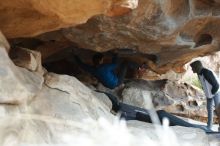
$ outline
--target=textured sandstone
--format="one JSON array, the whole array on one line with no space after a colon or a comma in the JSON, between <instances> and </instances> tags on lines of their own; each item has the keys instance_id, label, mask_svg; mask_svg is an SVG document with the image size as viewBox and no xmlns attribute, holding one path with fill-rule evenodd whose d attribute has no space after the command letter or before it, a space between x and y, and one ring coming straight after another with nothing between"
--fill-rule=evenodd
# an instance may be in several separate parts
<instances>
[{"instance_id":1,"label":"textured sandstone","mask_svg":"<svg viewBox=\"0 0 220 146\"><path fill-rule=\"evenodd\" d=\"M25 68L31 71L36 72L42 73L43 72L42 70L41 57L41 53L39 52L24 48L13 48L10 52L10 56L12 60L15 64L15 65L20 67Z\"/></svg>"},{"instance_id":2,"label":"textured sandstone","mask_svg":"<svg viewBox=\"0 0 220 146\"><path fill-rule=\"evenodd\" d=\"M22 68L15 66L9 57L7 52L0 40L0 103L3 104L3 103L10 104L17 104L25 102L30 99L34 97L39 91L42 87L43 81L43 77L38 74L29 71L23 68Z\"/></svg>"},{"instance_id":3,"label":"textured sandstone","mask_svg":"<svg viewBox=\"0 0 220 146\"><path fill-rule=\"evenodd\" d=\"M115 117L110 113L110 109L108 105L93 94L91 90L78 81L76 78L65 75L60 75L49 73L45 77L46 82L41 91L37 96L25 104L21 105L14 105L12 106L1 104L0 109L0 114L1 118L0 125L0 145L39 145L72 145L81 146L86 142L87 145L134 145L159 145L166 142L162 140L172 136L172 137L169 141L165 141L170 145L189 144L191 145L206 146L208 145L208 138L202 130L198 129L181 127L175 126L171 128L165 127L167 128L157 127L155 131L155 126L151 124L135 121L128 122L128 129L123 123L113 122ZM103 98L107 98L104 95Z\"/></svg>"},{"instance_id":4,"label":"textured sandstone","mask_svg":"<svg viewBox=\"0 0 220 146\"><path fill-rule=\"evenodd\" d=\"M150 108L152 107L151 102L157 110L162 109L170 113L189 118L202 121L205 122L207 121L206 100L203 92L186 83L180 83L173 81L168 81L167 83L159 82L153 82L140 80L138 81L134 81L126 85L122 92L123 102L132 105L149 109ZM217 122L217 119L215 115L215 122Z\"/></svg>"},{"instance_id":5,"label":"textured sandstone","mask_svg":"<svg viewBox=\"0 0 220 146\"><path fill-rule=\"evenodd\" d=\"M97 51L107 51L116 48L130 48L142 53L144 53L138 57L146 61L152 70L158 73L164 73L172 68L175 72L182 72L185 70L181 66L192 59L198 56L203 56L219 50L220 32L218 28L220 21L219 17L217 17L220 13L218 9L219 4L214 1L202 0L177 0L158 1L154 0L139 0L138 8L126 15L118 17L97 16L91 19L85 24L64 30L64 35L71 40L76 43L81 47ZM143 54L149 54L157 56L155 60L148 59Z\"/></svg>"},{"instance_id":6,"label":"textured sandstone","mask_svg":"<svg viewBox=\"0 0 220 146\"><path fill-rule=\"evenodd\" d=\"M9 38L33 36L42 33L66 27L73 26L84 23L91 17L100 14L104 14L112 16L117 15L121 15L136 7L138 2L137 0L87 0L83 1L77 0L67 0L63 1L57 0L46 0L48 1L42 0L15 0L5 1L1 0L0 13L0 28L4 33Z\"/></svg>"},{"instance_id":7,"label":"textured sandstone","mask_svg":"<svg viewBox=\"0 0 220 146\"><path fill-rule=\"evenodd\" d=\"M220 5L218 1L200 0L168 0L164 1L150 0L101 0L95 1L91 0L87 1L69 1L64 3L59 1L43 1L39 2L34 0L14 0L14 2L4 2L0 9L0 18L1 22L0 27L8 37L14 37L31 36L65 27L74 26L74 27L58 31L55 36L53 32L46 34L51 38L47 40L58 40L56 44L60 43L62 47L53 47L53 43L49 42L51 46L43 45L39 49L42 53L43 59L73 44L82 48L102 52L119 48L129 48L137 52L132 55L126 55L129 59L141 62L146 61L151 71L146 76L147 79L160 79L159 75L165 73L171 69L175 72L184 72L185 70L182 66L193 58L210 54L219 50L220 33L218 27L220 23L218 16L220 12L218 8ZM67 41L59 40L65 37L74 43L71 43ZM36 37L45 41L47 37Z\"/></svg>"},{"instance_id":8,"label":"textured sandstone","mask_svg":"<svg viewBox=\"0 0 220 146\"><path fill-rule=\"evenodd\" d=\"M169 141L170 145L178 145L180 140L181 144L186 142L193 145L199 145L204 146L208 145L208 138L202 130L191 128L176 127L161 129L158 132L153 125L139 122L131 122L134 124L128 124L128 128L122 123L115 122L115 117L110 113L111 105L106 96L94 94L93 91L84 85L74 77L63 75L59 75L52 73L47 73L44 77L45 82L43 83L42 75L15 66L9 58L5 48L1 46L0 51L0 88L1 86L0 95L0 115L1 119L0 124L0 145L56 145L63 145L72 144L81 146L87 142L91 142L87 145L97 145L99 144L104 145L108 144L113 145L117 142L120 145L147 145L152 144L157 145L161 145L162 139L167 139L167 132L174 133L170 130L174 129L175 133L173 139ZM123 138L119 138L117 138L123 134ZM18 102L21 104L13 104Z\"/></svg>"}]
</instances>

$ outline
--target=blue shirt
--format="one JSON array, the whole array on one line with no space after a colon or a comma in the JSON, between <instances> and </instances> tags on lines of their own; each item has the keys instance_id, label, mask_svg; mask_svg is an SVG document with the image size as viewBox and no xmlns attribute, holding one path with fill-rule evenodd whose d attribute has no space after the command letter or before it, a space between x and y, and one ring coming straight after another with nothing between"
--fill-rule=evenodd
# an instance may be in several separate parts
<instances>
[{"instance_id":1,"label":"blue shirt","mask_svg":"<svg viewBox=\"0 0 220 146\"><path fill-rule=\"evenodd\" d=\"M77 59L76 60L81 67L86 71L90 73L94 76L105 86L111 89L113 89L119 85L119 82L117 74L115 73L116 67L117 69L116 57L113 57L112 62L113 63L106 64L102 64L96 67L89 65L86 64L82 62L79 58Z\"/></svg>"}]
</instances>

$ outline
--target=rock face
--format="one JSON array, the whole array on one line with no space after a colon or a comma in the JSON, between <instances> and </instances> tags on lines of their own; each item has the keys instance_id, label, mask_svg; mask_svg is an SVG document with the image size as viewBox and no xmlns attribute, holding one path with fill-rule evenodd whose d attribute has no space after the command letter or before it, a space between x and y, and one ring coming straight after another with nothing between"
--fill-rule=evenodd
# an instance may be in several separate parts
<instances>
[{"instance_id":1,"label":"rock face","mask_svg":"<svg viewBox=\"0 0 220 146\"><path fill-rule=\"evenodd\" d=\"M56 39L51 38L41 46L34 47L35 51L24 48L16 48L11 51L11 60L8 54L11 46L0 32L0 145L64 145L73 144L77 146L88 145L136 145L140 146L145 145L190 145L207 146L209 141L216 142L217 137L207 137L203 130L198 129L179 127L168 127L165 121L163 127L147 123L132 121L127 122L127 127L124 121L119 122L118 117L110 112L112 104L105 94L93 92L94 87L89 88L74 77L66 75L60 75L44 71L41 65L41 52L44 60L48 60L48 56L54 55L74 42L77 46L100 52L108 51L117 48L123 48L117 52L124 52L125 58L140 61L145 61L151 70L152 76L156 73L164 73L171 68L176 72L185 71L181 66L196 56L201 56L219 50L219 32L218 27L220 22L218 16L219 1L197 0L169 0L165 1L153 0L139 0L139 6L135 11L129 11L137 6L137 0L91 0L81 1L75 0L62 2L58 0L41 0L13 0L9 2L2 2L0 9L0 28L10 38L33 36L45 32L84 23L89 19L87 23L79 26L59 31L62 44L56 46ZM149 82L141 80L137 80L126 85L122 92L122 102L145 108L153 108L152 102L157 109L163 109L181 116L206 119L205 104L205 100L203 94L187 84L178 84L172 81L164 82ZM52 48L45 49L47 45ZM98 15L90 19L93 15ZM49 61L57 60L53 58Z\"/></svg>"},{"instance_id":2,"label":"rock face","mask_svg":"<svg viewBox=\"0 0 220 146\"><path fill-rule=\"evenodd\" d=\"M39 1L35 0L13 0L9 2L1 1L0 12L0 28L8 38L22 37L33 36L42 33L66 27L73 26L84 23L91 17L95 15L102 14L113 16L116 15L120 15L126 13L130 10L135 8L139 2L136 0L88 0L84 1L74 0L68 0L64 2L59 0L49 0L45 1L43 0Z\"/></svg>"},{"instance_id":3,"label":"rock face","mask_svg":"<svg viewBox=\"0 0 220 146\"><path fill-rule=\"evenodd\" d=\"M73 1L69 0L64 3L57 0L42 1L30 0L15 0L8 2L2 2L0 9L0 28L9 38L28 37L63 28L68 28L59 31L59 38L63 38L63 36L78 46L82 48L88 49L101 52L122 48L129 48L137 53L133 55L127 55L128 58L140 62L146 61L154 76L158 75L155 73L163 74L170 70L177 72L185 72L182 66L193 58L206 55L219 50L220 33L218 27L220 22L218 17L219 13L218 7L220 6L219 1L209 0L182 0L178 1L172 0L163 1L153 0L103 0ZM46 56L47 51L43 52L42 56Z\"/></svg>"},{"instance_id":4,"label":"rock face","mask_svg":"<svg viewBox=\"0 0 220 146\"><path fill-rule=\"evenodd\" d=\"M168 141L168 145L177 145L186 144L204 146L208 145L208 138L204 132L199 129L179 127L173 127L173 128L157 126L156 131L154 125L135 121L131 122L126 126L124 122L119 122L116 116L110 113L111 107L110 101L103 94L95 93L75 78L67 75L59 75L52 73L45 73L44 75L36 73L36 71L15 66L9 57L3 44L1 42L0 55L0 88L1 86L0 95L0 145L5 146L11 145L15 146L28 145L71 145L73 144L77 146L87 145L91 146L98 145L113 145L117 146L126 145L153 145L157 146L167 144L167 142L163 140L172 135L172 139ZM28 53L34 53L24 50ZM22 67L30 67L26 65ZM100 98L106 98L104 100Z\"/></svg>"},{"instance_id":5,"label":"rock face","mask_svg":"<svg viewBox=\"0 0 220 146\"><path fill-rule=\"evenodd\" d=\"M37 72L43 74L43 72L41 60L42 59L41 57L41 53L39 52L24 48L15 48L10 51L10 56L12 60L15 64L17 66L25 68L33 72Z\"/></svg>"},{"instance_id":6,"label":"rock face","mask_svg":"<svg viewBox=\"0 0 220 146\"><path fill-rule=\"evenodd\" d=\"M206 104L206 99L203 92L186 83L182 83L178 84L177 82L168 82L163 90L163 91L167 97L173 101L173 102L171 105L164 107L167 111L175 114L191 118L196 119L198 119L205 122L207 117Z\"/></svg>"},{"instance_id":7,"label":"rock face","mask_svg":"<svg viewBox=\"0 0 220 146\"><path fill-rule=\"evenodd\" d=\"M163 1L153 0L109 0L67 1L64 3L58 0L52 1L43 1L39 2L34 0L12 0L14 1L1 3L0 12L0 28L9 38L28 37L33 36L61 28L68 28L63 30L58 31L58 39L64 38L64 37L80 48L90 49L94 51L103 52L116 49L130 48L135 53L131 55L124 55L129 59L141 62L145 61L151 71L148 76L152 75L155 80L158 74L163 74L170 70L177 72L185 72L183 65L188 62L193 58L210 54L219 50L220 33L218 27L220 22L218 17L219 13L218 7L220 6L219 2L211 0L182 0L178 1L172 0ZM46 47L42 54L43 58L49 54ZM51 36L49 32L50 40L56 40L57 36L53 36L53 31ZM67 41L67 47L72 45ZM43 39L38 36L37 38Z\"/></svg>"},{"instance_id":8,"label":"rock face","mask_svg":"<svg viewBox=\"0 0 220 146\"><path fill-rule=\"evenodd\" d=\"M0 139L0 145L8 145L12 144L17 145L24 145L22 144L30 145L34 144L41 145L47 144L48 145L64 145L73 144L79 146L86 142L88 146L113 144L117 146L122 144L131 145L149 145L153 144L158 146L166 142L162 140L167 138L167 134L172 134L172 139L167 142L171 145L180 145L180 143L203 146L208 146L208 138L202 130L181 127L165 128L159 127L156 131L154 126L151 124L134 121L128 123L128 127L118 122L114 123L113 121L117 121L113 115L110 112L109 106L94 96L91 90L78 81L76 78L64 75L58 75L49 73L46 76L44 85L40 93L26 104L10 106L2 104L0 107L1 108ZM117 136L123 136L119 139Z\"/></svg>"},{"instance_id":9,"label":"rock face","mask_svg":"<svg viewBox=\"0 0 220 146\"><path fill-rule=\"evenodd\" d=\"M15 104L21 103L24 102L33 97L38 93L42 86L43 82L43 77L33 72L29 72L27 69L16 67L10 59L6 51L5 47L1 44L0 45L0 89L0 103Z\"/></svg>"},{"instance_id":10,"label":"rock face","mask_svg":"<svg viewBox=\"0 0 220 146\"><path fill-rule=\"evenodd\" d=\"M117 48L129 48L137 51L143 54L139 56L139 61L141 57L147 62L150 68L158 73L164 73L170 69L171 69L177 72L182 72L185 70L180 66L182 66L193 58L206 55L219 50L219 45L220 33L218 27L220 20L217 16L220 14L218 10L219 2L204 0L203 1L197 0L178 0L180 1L172 0L165 1L147 0L139 0L138 8L126 15L112 18L107 16L100 15L90 19L87 23L71 28L65 30L64 35L69 39L84 48L102 52ZM154 55L156 59L150 59L143 55L144 54L149 54Z\"/></svg>"},{"instance_id":11,"label":"rock face","mask_svg":"<svg viewBox=\"0 0 220 146\"><path fill-rule=\"evenodd\" d=\"M161 82L153 82L149 81L137 80L137 81L127 84L123 90L122 93L123 102L129 104L140 107L149 109L152 108L151 102L157 110L162 109L170 113L181 116L201 121L205 122L207 121L206 100L206 99L203 92L186 83L178 83L174 81L170 81L159 83ZM215 117L215 122L217 122L217 117Z\"/></svg>"}]
</instances>

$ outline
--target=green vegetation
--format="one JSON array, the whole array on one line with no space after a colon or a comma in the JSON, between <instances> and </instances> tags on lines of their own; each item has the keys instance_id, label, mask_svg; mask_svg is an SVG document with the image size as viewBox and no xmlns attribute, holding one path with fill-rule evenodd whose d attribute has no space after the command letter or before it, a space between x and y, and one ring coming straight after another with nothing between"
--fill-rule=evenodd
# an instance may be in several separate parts
<instances>
[{"instance_id":1,"label":"green vegetation","mask_svg":"<svg viewBox=\"0 0 220 146\"><path fill-rule=\"evenodd\" d=\"M193 85L201 89L202 89L202 87L201 83L198 78L198 77L194 78L192 80L192 85Z\"/></svg>"},{"instance_id":2,"label":"green vegetation","mask_svg":"<svg viewBox=\"0 0 220 146\"><path fill-rule=\"evenodd\" d=\"M192 77L188 77L184 79L185 82L194 86L200 89L202 89L202 86L199 80L198 76L190 76Z\"/></svg>"}]
</instances>

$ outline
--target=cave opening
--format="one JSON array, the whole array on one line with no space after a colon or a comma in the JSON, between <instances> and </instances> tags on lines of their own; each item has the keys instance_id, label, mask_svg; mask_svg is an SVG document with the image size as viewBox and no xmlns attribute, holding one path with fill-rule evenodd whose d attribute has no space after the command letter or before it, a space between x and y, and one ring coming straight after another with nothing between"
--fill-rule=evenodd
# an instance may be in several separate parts
<instances>
[{"instance_id":1,"label":"cave opening","mask_svg":"<svg viewBox=\"0 0 220 146\"><path fill-rule=\"evenodd\" d=\"M47 58L43 61L43 67L45 67L47 71L52 72L59 74L65 74L77 77L79 80L85 83L93 84L97 84L97 79L95 78L90 74L81 68L81 66L76 62L75 57L76 55L80 58L82 62L91 66L94 66L93 60L93 56L98 52L95 51L86 49L77 47L78 46L70 46L72 47L67 48L56 53ZM103 63L105 64L112 63L113 54L117 54L120 63L125 62L134 62L141 65L143 62L144 64L148 61L155 62L157 61L157 56L149 54L144 54L137 52L134 50L126 48L122 48L124 49L113 50L105 52L102 52L102 53L104 57ZM125 77L129 79L136 78L137 73L135 69L129 68L128 69L127 73ZM117 71L121 68L117 68L116 72L119 72Z\"/></svg>"},{"instance_id":2,"label":"cave opening","mask_svg":"<svg viewBox=\"0 0 220 146\"><path fill-rule=\"evenodd\" d=\"M18 51L18 48L25 48L36 51L40 52L42 60L42 65L48 72L52 72L58 74L63 74L67 75L74 76L84 83L95 84L97 83L97 80L90 74L83 70L80 66L75 60L75 56L78 56L85 63L89 65L93 65L92 58L97 52L92 50L83 48L72 42L64 40L59 41L55 40L51 40L45 41L35 38L22 38L18 39L14 39L10 40L11 45L12 43L12 48L9 54L12 60L19 60L21 57L23 60L28 59L28 54L24 54L24 51ZM130 61L135 62L140 65L144 63L147 67L148 62L156 63L158 59L157 55L138 52L137 50L128 48L116 48L102 53L104 57L104 63L111 63L113 54L117 54L118 58L121 60L129 62ZM136 70L129 68L127 72L126 78L133 79L136 75Z\"/></svg>"},{"instance_id":3,"label":"cave opening","mask_svg":"<svg viewBox=\"0 0 220 146\"><path fill-rule=\"evenodd\" d=\"M199 47L203 45L211 44L213 39L213 37L209 34L201 34L200 36L199 34L198 40L197 38L195 47Z\"/></svg>"}]
</instances>

